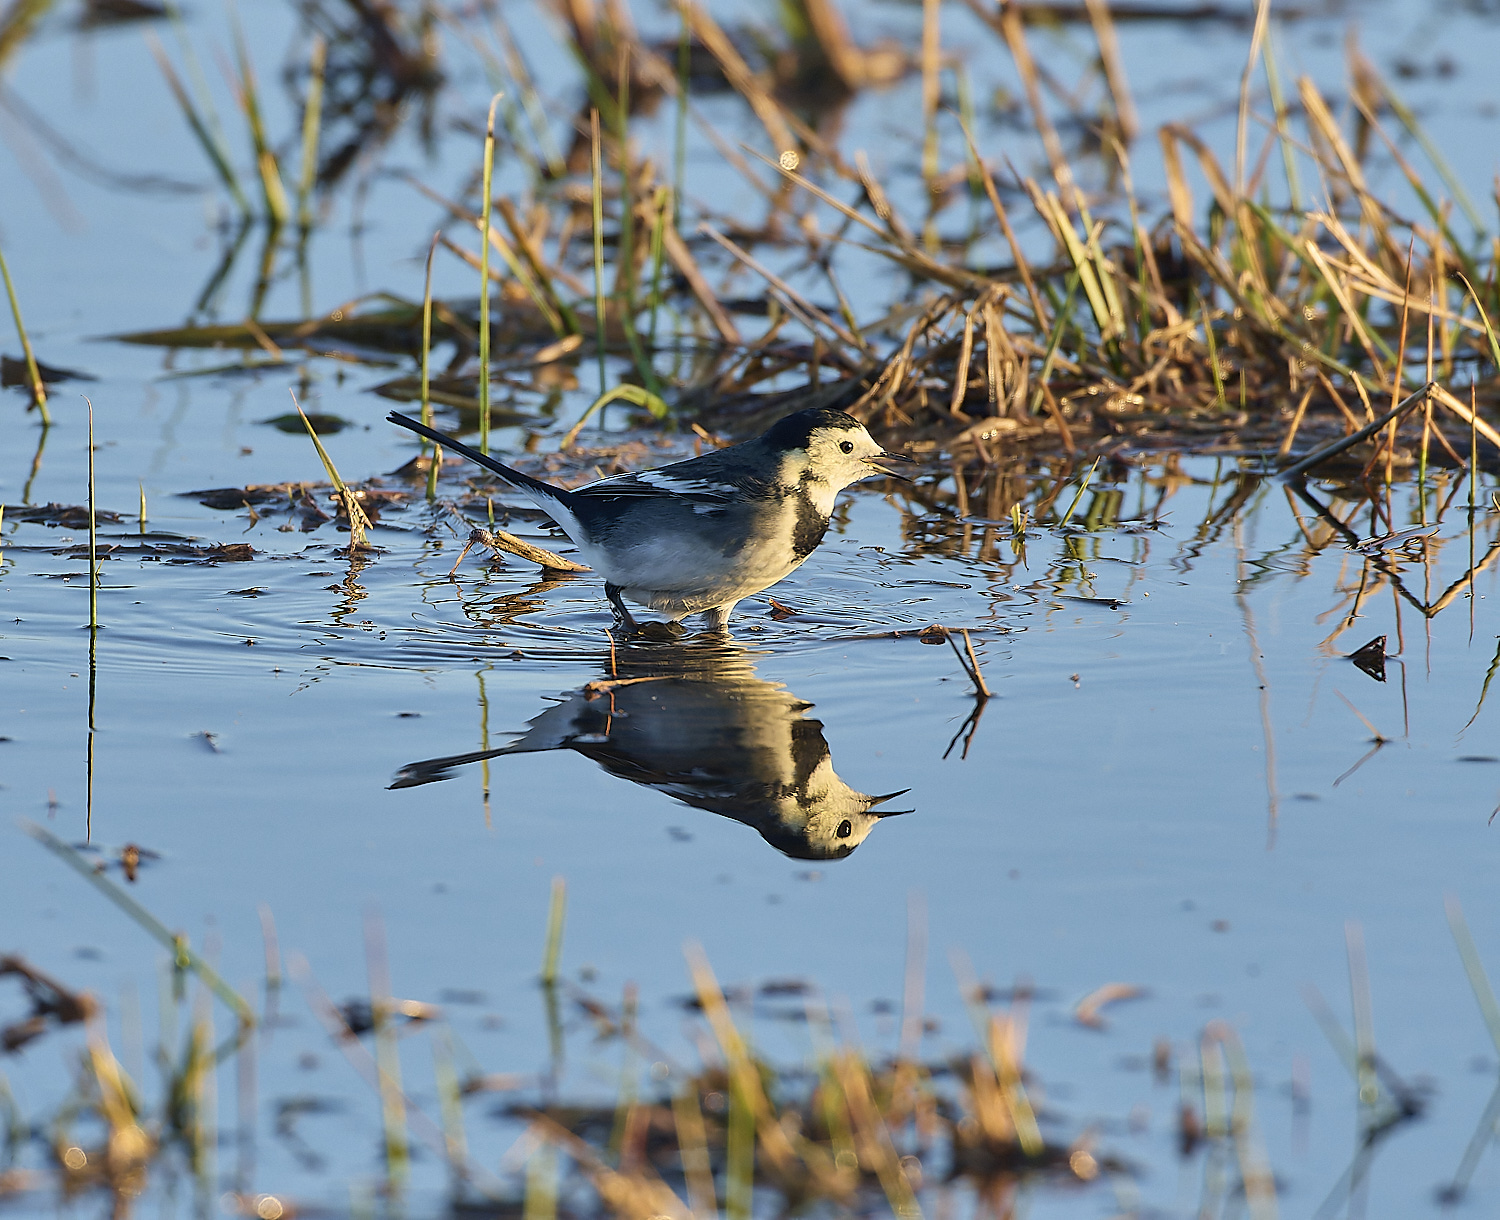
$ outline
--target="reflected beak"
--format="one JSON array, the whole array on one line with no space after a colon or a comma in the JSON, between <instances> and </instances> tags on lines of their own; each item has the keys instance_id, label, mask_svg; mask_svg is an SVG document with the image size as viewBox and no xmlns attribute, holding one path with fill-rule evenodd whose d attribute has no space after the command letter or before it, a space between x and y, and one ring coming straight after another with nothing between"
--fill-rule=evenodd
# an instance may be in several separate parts
<instances>
[{"instance_id":1,"label":"reflected beak","mask_svg":"<svg viewBox=\"0 0 1500 1220\"><path fill-rule=\"evenodd\" d=\"M897 463L912 464L914 459L906 455L884 451L877 455L863 459L870 466L881 473L891 477L906 479L908 476L889 469L881 463Z\"/></svg>"},{"instance_id":2,"label":"reflected beak","mask_svg":"<svg viewBox=\"0 0 1500 1220\"><path fill-rule=\"evenodd\" d=\"M879 796L872 797L866 811L871 812L878 818L902 815L916 811L914 809L892 810L874 812L877 806L909 792L912 789L906 789Z\"/></svg>"}]
</instances>

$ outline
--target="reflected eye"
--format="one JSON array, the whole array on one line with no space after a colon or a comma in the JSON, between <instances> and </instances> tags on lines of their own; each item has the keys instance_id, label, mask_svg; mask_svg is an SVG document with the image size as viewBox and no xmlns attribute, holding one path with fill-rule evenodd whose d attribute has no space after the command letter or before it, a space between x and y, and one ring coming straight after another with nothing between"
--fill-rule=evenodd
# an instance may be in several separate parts
<instances>
[{"instance_id":1,"label":"reflected eye","mask_svg":"<svg viewBox=\"0 0 1500 1220\"><path fill-rule=\"evenodd\" d=\"M840 443L839 447L842 452L846 454L852 453L854 446L853 442L847 440Z\"/></svg>"},{"instance_id":2,"label":"reflected eye","mask_svg":"<svg viewBox=\"0 0 1500 1220\"><path fill-rule=\"evenodd\" d=\"M848 838L852 833L852 824L848 819L842 820L836 830L836 834L837 838L842 839Z\"/></svg>"}]
</instances>

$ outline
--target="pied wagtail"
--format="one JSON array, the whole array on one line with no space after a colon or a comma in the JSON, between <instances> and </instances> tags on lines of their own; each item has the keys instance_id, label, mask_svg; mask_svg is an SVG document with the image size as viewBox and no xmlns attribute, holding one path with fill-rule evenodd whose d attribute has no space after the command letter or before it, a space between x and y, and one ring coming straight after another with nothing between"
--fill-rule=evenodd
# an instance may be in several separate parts
<instances>
[{"instance_id":1,"label":"pied wagtail","mask_svg":"<svg viewBox=\"0 0 1500 1220\"><path fill-rule=\"evenodd\" d=\"M835 860L849 855L884 818L914 811L883 808L903 792L874 795L857 791L835 772L822 722L805 716L813 707L779 684L757 677L748 654L719 644L707 649L684 645L665 658L660 650L626 644L610 650L604 670L606 698L594 682L552 700L511 743L497 748L414 762L400 769L389 787L399 789L451 778L458 767L506 756L567 749L592 760L613 775L754 828L776 850L798 860Z\"/></svg>"},{"instance_id":2,"label":"pied wagtail","mask_svg":"<svg viewBox=\"0 0 1500 1220\"><path fill-rule=\"evenodd\" d=\"M823 540L838 491L885 469L879 462L912 460L883 450L857 419L837 409L813 408L784 417L758 438L654 470L613 476L570 491L533 478L405 415L392 411L387 418L497 473L551 518L575 544L583 561L603 576L606 595L627 631L637 627L622 598L643 605L673 621L703 612L711 628L723 631L737 602L780 581L800 565Z\"/></svg>"}]
</instances>

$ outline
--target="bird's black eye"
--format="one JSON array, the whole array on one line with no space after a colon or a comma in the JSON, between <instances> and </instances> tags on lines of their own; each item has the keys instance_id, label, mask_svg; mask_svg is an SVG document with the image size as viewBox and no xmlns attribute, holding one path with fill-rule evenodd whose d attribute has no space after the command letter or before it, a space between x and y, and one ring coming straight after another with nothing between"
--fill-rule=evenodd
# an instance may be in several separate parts
<instances>
[{"instance_id":1,"label":"bird's black eye","mask_svg":"<svg viewBox=\"0 0 1500 1220\"><path fill-rule=\"evenodd\" d=\"M847 440L840 443L840 450L846 454L852 453L854 446L853 442Z\"/></svg>"},{"instance_id":2,"label":"bird's black eye","mask_svg":"<svg viewBox=\"0 0 1500 1220\"><path fill-rule=\"evenodd\" d=\"M840 839L848 838L852 833L852 823L847 819L841 821L836 830L836 836Z\"/></svg>"}]
</instances>

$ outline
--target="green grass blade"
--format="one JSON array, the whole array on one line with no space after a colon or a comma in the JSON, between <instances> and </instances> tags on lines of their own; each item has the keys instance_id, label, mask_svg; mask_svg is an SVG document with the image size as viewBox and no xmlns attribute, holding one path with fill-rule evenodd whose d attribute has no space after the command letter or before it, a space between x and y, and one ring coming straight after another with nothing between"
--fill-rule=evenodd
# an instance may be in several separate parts
<instances>
[{"instance_id":1,"label":"green grass blade","mask_svg":"<svg viewBox=\"0 0 1500 1220\"><path fill-rule=\"evenodd\" d=\"M1500 1050L1500 1008L1471 935L1460 904L1455 896L1449 895L1445 901L1445 910L1455 943L1488 1031L1497 1049Z\"/></svg>"},{"instance_id":2,"label":"green grass blade","mask_svg":"<svg viewBox=\"0 0 1500 1220\"><path fill-rule=\"evenodd\" d=\"M191 98L159 42L148 36L148 45L171 92L191 130L242 216L252 216L252 210L240 184L222 140L216 136L210 124Z\"/></svg>"},{"instance_id":3,"label":"green grass blade","mask_svg":"<svg viewBox=\"0 0 1500 1220\"><path fill-rule=\"evenodd\" d=\"M570 448L589 419L610 402L624 400L645 408L657 419L665 418L671 410L663 399L639 386L626 383L614 387L599 396L586 410L561 441L559 447L563 452Z\"/></svg>"},{"instance_id":4,"label":"green grass blade","mask_svg":"<svg viewBox=\"0 0 1500 1220\"><path fill-rule=\"evenodd\" d=\"M261 183L266 215L275 227L285 224L290 214L290 208L276 156L267 139L258 91L258 85L238 18L232 14L232 30L239 79L237 83L240 103L249 126L255 160Z\"/></svg>"},{"instance_id":5,"label":"green grass blade","mask_svg":"<svg viewBox=\"0 0 1500 1220\"><path fill-rule=\"evenodd\" d=\"M39 409L44 429L50 427L52 421L47 405L47 393L24 324L18 300L9 271L2 252L0 252L0 275L3 279L14 322L23 351L34 402Z\"/></svg>"},{"instance_id":6,"label":"green grass blade","mask_svg":"<svg viewBox=\"0 0 1500 1220\"><path fill-rule=\"evenodd\" d=\"M1483 237L1485 229L1476 207L1461 182L1439 150L1428 137L1412 111L1383 79L1380 87L1387 103L1402 125L1419 145L1478 234Z\"/></svg>"},{"instance_id":7,"label":"green grass blade","mask_svg":"<svg viewBox=\"0 0 1500 1220\"><path fill-rule=\"evenodd\" d=\"M603 258L602 146L599 111L597 107L591 111L592 167L592 206L596 337L599 372L599 393L605 394L607 383L606 348L605 338L606 322Z\"/></svg>"},{"instance_id":8,"label":"green grass blade","mask_svg":"<svg viewBox=\"0 0 1500 1220\"><path fill-rule=\"evenodd\" d=\"M1067 511L1059 522L1056 528L1061 529L1066 527L1074 513L1094 474L1101 459L1096 457L1088 472L1080 483L1073 499Z\"/></svg>"},{"instance_id":9,"label":"green grass blade","mask_svg":"<svg viewBox=\"0 0 1500 1220\"><path fill-rule=\"evenodd\" d=\"M488 454L491 416L490 382L490 308L491 286L489 270L489 253L491 242L495 116L502 94L495 93L489 108L482 166L481 250L481 281L479 334L479 448L482 453Z\"/></svg>"},{"instance_id":10,"label":"green grass blade","mask_svg":"<svg viewBox=\"0 0 1500 1220\"><path fill-rule=\"evenodd\" d=\"M320 34L314 38L310 55L308 92L304 110L302 130L301 169L298 193L298 224L305 231L312 228L311 197L316 180L317 156L320 134L327 48L326 40Z\"/></svg>"},{"instance_id":11,"label":"green grass blade","mask_svg":"<svg viewBox=\"0 0 1500 1220\"><path fill-rule=\"evenodd\" d=\"M566 911L566 880L560 876L553 879L551 893L541 980L545 986L553 986L557 982Z\"/></svg>"},{"instance_id":12,"label":"green grass blade","mask_svg":"<svg viewBox=\"0 0 1500 1220\"><path fill-rule=\"evenodd\" d=\"M430 427L432 423L432 411L430 393L430 363L432 308L432 266L435 253L441 234L439 230L434 235L426 262L422 316L422 338L420 375L421 379L420 404L422 422ZM431 462L428 472L426 491L427 499L432 502L436 497L438 477L442 461L442 450L434 444Z\"/></svg>"},{"instance_id":13,"label":"green grass blade","mask_svg":"<svg viewBox=\"0 0 1500 1220\"><path fill-rule=\"evenodd\" d=\"M171 932L153 915L96 869L94 863L45 829L31 822L21 822L22 830L72 867L161 944L173 953L177 968L195 973L208 989L235 1014L244 1030L256 1027L256 1017L249 1003L224 981L212 966L190 948L185 937Z\"/></svg>"},{"instance_id":14,"label":"green grass blade","mask_svg":"<svg viewBox=\"0 0 1500 1220\"><path fill-rule=\"evenodd\" d=\"M350 524L350 552L360 549L365 545L365 534L370 526L369 520L357 499L345 484L317 434L313 425L298 401L295 392L289 390L295 407L304 424L330 480L339 495Z\"/></svg>"}]
</instances>

